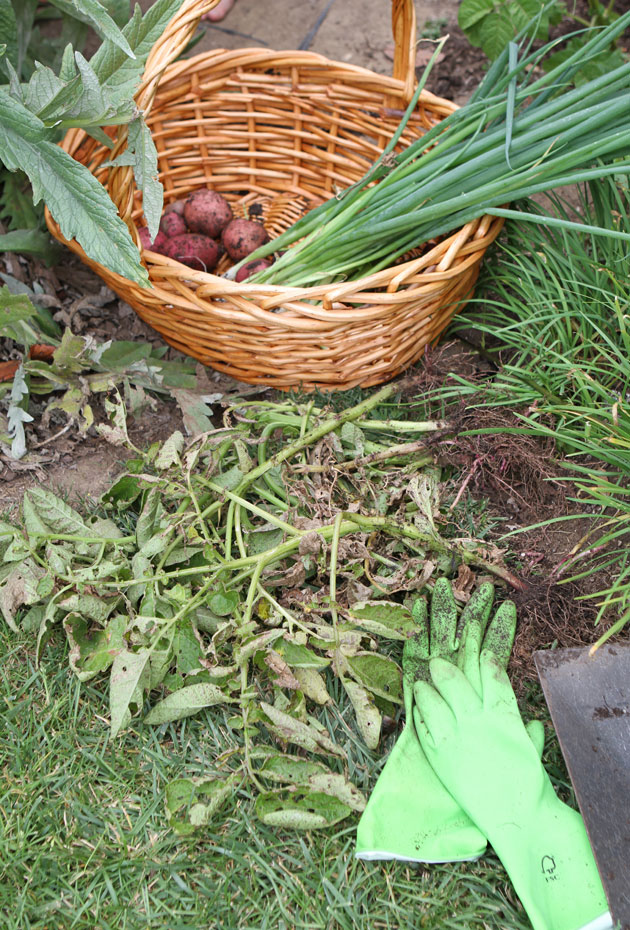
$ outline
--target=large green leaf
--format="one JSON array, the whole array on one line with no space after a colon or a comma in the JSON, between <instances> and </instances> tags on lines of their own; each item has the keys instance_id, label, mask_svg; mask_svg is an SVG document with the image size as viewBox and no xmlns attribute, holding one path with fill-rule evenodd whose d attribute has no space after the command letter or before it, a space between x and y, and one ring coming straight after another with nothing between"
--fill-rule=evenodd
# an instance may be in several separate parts
<instances>
[{"instance_id":1,"label":"large green leaf","mask_svg":"<svg viewBox=\"0 0 630 930\"><path fill-rule=\"evenodd\" d=\"M133 16L126 27L121 31L136 56L135 60L130 58L112 41L105 41L91 59L90 63L101 83L116 93L132 96L135 92L142 74L145 62L156 41L161 37L167 24L182 4L184 0L157 0L143 16L139 4L135 7Z\"/></svg>"},{"instance_id":2,"label":"large green leaf","mask_svg":"<svg viewBox=\"0 0 630 930\"><path fill-rule=\"evenodd\" d=\"M461 0L458 11L458 23L461 29L467 33L490 13L494 10L495 0Z\"/></svg>"},{"instance_id":3,"label":"large green leaf","mask_svg":"<svg viewBox=\"0 0 630 930\"><path fill-rule=\"evenodd\" d=\"M49 267L59 256L60 250L53 242L48 232L35 228L12 230L0 236L0 251L25 253L33 255L44 260Z\"/></svg>"},{"instance_id":4,"label":"large green leaf","mask_svg":"<svg viewBox=\"0 0 630 930\"><path fill-rule=\"evenodd\" d=\"M11 294L7 286L3 286L0 290L0 338L9 338L25 346L32 345L37 339L37 331L30 326L25 324L36 316L37 310L26 295L20 294ZM0 236L0 249L2 249L2 241L4 237Z\"/></svg>"},{"instance_id":5,"label":"large green leaf","mask_svg":"<svg viewBox=\"0 0 630 930\"><path fill-rule=\"evenodd\" d=\"M148 273L140 263L138 251L106 191L91 173L51 141L49 132L40 120L0 87L0 158L10 170L24 169L31 182L34 202L45 201L66 239L76 238L90 257L111 270L139 284L148 285Z\"/></svg>"},{"instance_id":6,"label":"large green leaf","mask_svg":"<svg viewBox=\"0 0 630 930\"><path fill-rule=\"evenodd\" d=\"M65 13L93 28L103 39L107 39L122 50L122 52L132 58L136 57L123 33L118 27L103 5L97 0L49 0L50 3Z\"/></svg>"},{"instance_id":7,"label":"large green leaf","mask_svg":"<svg viewBox=\"0 0 630 930\"><path fill-rule=\"evenodd\" d=\"M122 29L128 22L130 18L130 0L102 0L102 4L117 25Z\"/></svg>"},{"instance_id":8,"label":"large green leaf","mask_svg":"<svg viewBox=\"0 0 630 930\"><path fill-rule=\"evenodd\" d=\"M80 53L76 52L74 57L79 72L67 82L62 82L50 68L39 67L31 77L23 103L47 125L58 128L83 127L92 129L106 125L117 125L127 123L135 113L135 103L130 95L116 95L106 88L102 88L91 66ZM110 145L111 140L105 137Z\"/></svg>"},{"instance_id":9,"label":"large green leaf","mask_svg":"<svg viewBox=\"0 0 630 930\"><path fill-rule=\"evenodd\" d=\"M4 54L11 63L14 68L18 68L18 53L17 24L15 14L11 0L0 0L0 39L5 47Z\"/></svg>"},{"instance_id":10,"label":"large green leaf","mask_svg":"<svg viewBox=\"0 0 630 930\"><path fill-rule=\"evenodd\" d=\"M130 122L128 129L128 150L133 156L133 165L134 175L138 189L142 192L142 206L152 240L157 235L163 207L163 189L161 184L158 180L158 170L157 151L150 132L141 114Z\"/></svg>"}]
</instances>

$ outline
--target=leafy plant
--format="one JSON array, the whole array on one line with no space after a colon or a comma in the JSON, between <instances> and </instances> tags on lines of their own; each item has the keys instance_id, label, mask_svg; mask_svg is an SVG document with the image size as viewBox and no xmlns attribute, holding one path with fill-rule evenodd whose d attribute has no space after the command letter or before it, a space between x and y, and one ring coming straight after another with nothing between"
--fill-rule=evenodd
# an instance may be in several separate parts
<instances>
[{"instance_id":1,"label":"leafy plant","mask_svg":"<svg viewBox=\"0 0 630 930\"><path fill-rule=\"evenodd\" d=\"M64 131L77 126L112 148L112 141L102 127L128 125L128 149L119 156L119 163L132 164L138 187L142 190L145 213L152 236L157 233L162 203L162 190L157 178L157 154L149 131L134 100L147 56L182 0L157 0L143 17L139 7L128 17L128 3L118 0L49 0L49 5L62 13L61 46L43 45L36 27L38 9L36 0L0 0L0 33L5 41L0 62L9 82L0 85L0 162L4 163L2 209L4 218L9 217L9 232L0 237L0 250L30 251L49 257L39 204L46 204L67 239L76 238L91 258L135 282L149 283L136 247L107 192L86 167L79 164L56 145ZM89 24L104 41L89 62L71 43L82 42ZM32 205L24 187L25 175L31 185Z\"/></svg>"},{"instance_id":2,"label":"leafy plant","mask_svg":"<svg viewBox=\"0 0 630 930\"><path fill-rule=\"evenodd\" d=\"M6 284L0 288L0 334L21 347L21 358L15 360L12 382L0 385L8 395L7 419L4 425L0 416L0 440L13 459L24 457L28 449L27 425L34 421L29 409L33 401L50 396L41 413L45 424L52 415L63 414L67 426L73 423L82 434L93 426L110 441L119 444L128 443L127 433L120 431L116 422L116 406L108 399L111 392L122 391L128 411L135 415L146 405L155 403L151 395L171 394L181 407L186 425L190 432L201 432L211 427L209 401L217 399L198 387L193 360L171 361L164 359L168 347L155 348L146 342L110 341L99 343L92 337L75 335L69 328L62 332L46 309L37 307L32 301L38 299L35 293L12 293ZM113 424L95 423L93 404L98 397L104 400L105 409L112 414ZM46 343L45 359L30 350L39 343ZM29 290L20 281L21 291ZM14 288L16 282L5 275Z\"/></svg>"},{"instance_id":3,"label":"leafy plant","mask_svg":"<svg viewBox=\"0 0 630 930\"><path fill-rule=\"evenodd\" d=\"M344 770L345 751L316 716L319 708L333 708L338 685L352 704L358 731L367 747L377 746L383 713L391 717L402 700L400 671L395 656L413 623L409 604L436 573L466 562L510 580L497 551L468 540L441 536L437 482L429 454L422 454L422 437L444 425L377 418L370 413L395 393L390 385L345 412L333 415L310 404L235 401L226 414L226 426L200 435L187 444L178 432L134 462L101 499L107 516L86 517L44 489L33 489L24 496L21 524L1 523L0 610L11 629L38 630L38 658L55 627L63 626L70 648L70 666L81 681L109 676L111 731L114 737L151 703L144 722L161 727L217 705L231 709L230 727L243 735L244 750L227 773L181 779L168 789L167 806L174 827L184 833L204 824L237 782L246 778L258 790L257 814L269 824L312 828L332 824L365 803ZM124 406L116 404L116 428L125 436ZM296 755L279 754L273 743L298 747Z\"/></svg>"},{"instance_id":4,"label":"leafy plant","mask_svg":"<svg viewBox=\"0 0 630 930\"><path fill-rule=\"evenodd\" d=\"M590 30L605 27L619 17L614 11L614 0L605 4L597 0L588 0L588 18L579 17L573 7L570 12L565 3L545 0L461 0L458 11L458 24L472 45L481 47L490 60L495 60L533 18L538 20L534 39L548 42L551 28L566 20L582 28L582 32L573 36L563 47L543 62L543 67L550 69L559 65L584 48L590 36ZM623 54L615 42L591 59L577 77L578 82L590 79L612 70L623 62Z\"/></svg>"}]
</instances>

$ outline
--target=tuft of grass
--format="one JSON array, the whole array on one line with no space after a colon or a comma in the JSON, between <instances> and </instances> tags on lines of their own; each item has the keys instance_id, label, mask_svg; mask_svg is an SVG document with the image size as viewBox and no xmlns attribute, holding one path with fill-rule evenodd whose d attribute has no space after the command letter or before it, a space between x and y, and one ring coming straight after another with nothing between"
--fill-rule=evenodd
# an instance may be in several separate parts
<instances>
[{"instance_id":1,"label":"tuft of grass","mask_svg":"<svg viewBox=\"0 0 630 930\"><path fill-rule=\"evenodd\" d=\"M551 437L566 457L564 463L578 491L576 500L588 517L597 516L596 526L567 562L563 575L568 582L605 569L617 573L616 581L593 595L599 604L598 619L612 609L618 618L605 636L614 634L630 619L630 564L627 556L630 533L630 280L627 275L628 248L621 241L563 227L510 223L507 236L487 264L470 313L460 315L454 329L473 325L483 336L483 351L495 359L499 370L483 391L483 403L516 409L524 432L542 437ZM591 182L576 207L557 195L548 209L530 201L524 206L527 211L630 231L630 191L625 180L613 178ZM480 386L453 375L450 388L441 391L442 402L475 396Z\"/></svg>"},{"instance_id":2,"label":"tuft of grass","mask_svg":"<svg viewBox=\"0 0 630 930\"><path fill-rule=\"evenodd\" d=\"M252 793L243 785L219 812L201 836L179 839L167 829L163 809L163 785L179 775L205 773L221 753L225 762L241 737L227 726L225 714L216 708L180 723L156 729L139 725L114 742L109 741L107 721L97 715L107 702L105 684L80 684L69 672L62 638L52 644L39 671L35 667L29 643L1 630L0 641L0 909L3 930L200 930L404 930L525 930L530 926L497 859L490 852L477 863L416 867L395 863L366 863L353 859L356 818L332 830L302 834L268 828L255 818ZM371 789L384 762L388 744L372 754L361 745L343 716L351 710L342 706L339 718L327 720L330 726L346 730L350 772L360 786ZM551 771L562 791L568 783L556 741L550 746ZM527 700L530 713L547 714L539 689L534 688Z\"/></svg>"}]
</instances>

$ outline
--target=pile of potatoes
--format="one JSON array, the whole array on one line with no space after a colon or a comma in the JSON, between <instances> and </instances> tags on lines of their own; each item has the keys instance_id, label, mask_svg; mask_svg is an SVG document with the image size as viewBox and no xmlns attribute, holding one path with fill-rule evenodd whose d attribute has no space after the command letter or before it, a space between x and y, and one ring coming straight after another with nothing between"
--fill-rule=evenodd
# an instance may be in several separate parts
<instances>
[{"instance_id":1,"label":"pile of potatoes","mask_svg":"<svg viewBox=\"0 0 630 930\"><path fill-rule=\"evenodd\" d=\"M262 223L255 220L235 217L227 200L215 191L204 188L193 192L184 200L177 200L166 207L162 216L158 233L154 241L150 240L148 229L144 227L138 230L142 248L158 252L198 270L209 272L214 270L225 251L234 262L240 262L269 239ZM236 281L241 281L271 264L271 260L262 259L245 264L236 275Z\"/></svg>"}]
</instances>

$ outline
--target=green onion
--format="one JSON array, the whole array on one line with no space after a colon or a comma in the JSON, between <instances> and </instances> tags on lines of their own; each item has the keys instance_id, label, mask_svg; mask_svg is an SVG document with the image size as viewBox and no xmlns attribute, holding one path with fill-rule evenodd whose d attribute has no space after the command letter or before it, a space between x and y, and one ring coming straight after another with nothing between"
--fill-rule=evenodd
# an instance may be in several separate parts
<instances>
[{"instance_id":1,"label":"green onion","mask_svg":"<svg viewBox=\"0 0 630 930\"><path fill-rule=\"evenodd\" d=\"M485 214L509 216L508 202L557 187L611 174L630 174L630 61L601 77L575 87L572 82L582 67L612 43L630 24L630 11L594 34L580 50L549 72L540 74L540 63L558 44L557 39L534 53L530 49L535 19L492 65L468 103L395 155L391 154L415 105L433 62L428 65L397 132L381 156L360 181L306 215L284 233L249 256L247 261L277 252L284 252L273 265L249 279L253 282L309 287L333 281L355 280L389 266L407 252L436 237L444 235ZM630 240L629 233L606 230L607 234Z\"/></svg>"}]
</instances>

